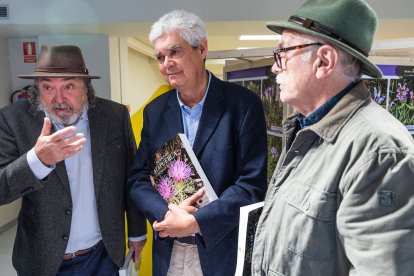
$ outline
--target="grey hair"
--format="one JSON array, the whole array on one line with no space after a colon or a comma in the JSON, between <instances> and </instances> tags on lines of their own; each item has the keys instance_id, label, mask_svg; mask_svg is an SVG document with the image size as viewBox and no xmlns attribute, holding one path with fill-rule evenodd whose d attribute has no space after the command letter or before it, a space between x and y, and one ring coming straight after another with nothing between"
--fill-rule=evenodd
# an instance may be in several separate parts
<instances>
[{"instance_id":1,"label":"grey hair","mask_svg":"<svg viewBox=\"0 0 414 276\"><path fill-rule=\"evenodd\" d=\"M157 39L164 34L174 31L178 31L180 35L187 43L193 47L198 47L203 39L207 38L207 33L203 21L196 15L190 12L182 10L174 10L164 15L156 22L152 25L151 30L149 34L149 39L153 45Z\"/></svg>"},{"instance_id":2,"label":"grey hair","mask_svg":"<svg viewBox=\"0 0 414 276\"><path fill-rule=\"evenodd\" d=\"M38 106L39 106L40 100L39 86L38 85L41 79L42 78L37 78L39 79L34 79L33 85L28 89L29 97L30 95L29 100L33 105ZM84 81L85 86L87 89L87 94L88 106L90 107L94 107L96 102L96 98L94 89L91 82L91 79L85 78Z\"/></svg>"},{"instance_id":3,"label":"grey hair","mask_svg":"<svg viewBox=\"0 0 414 276\"><path fill-rule=\"evenodd\" d=\"M348 78L352 81L355 81L361 78L362 74L361 69L361 62L356 58L350 54L335 45L317 37L310 35L299 33L300 37L304 40L304 43L319 43L330 46L334 48L338 51L339 55L339 62L342 69L341 74ZM309 61L314 51L306 51L302 53L302 59L304 62Z\"/></svg>"}]
</instances>

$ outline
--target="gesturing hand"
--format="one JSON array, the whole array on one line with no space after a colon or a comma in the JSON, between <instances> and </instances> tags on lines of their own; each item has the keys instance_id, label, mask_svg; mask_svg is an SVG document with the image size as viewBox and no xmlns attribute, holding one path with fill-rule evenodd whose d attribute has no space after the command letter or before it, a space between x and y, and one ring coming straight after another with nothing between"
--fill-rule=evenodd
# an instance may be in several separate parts
<instances>
[{"instance_id":1,"label":"gesturing hand","mask_svg":"<svg viewBox=\"0 0 414 276\"><path fill-rule=\"evenodd\" d=\"M66 127L52 134L50 134L52 124L49 118L45 117L43 127L41 133L36 142L34 149L37 156L42 163L46 165L52 165L57 163L77 153L81 150L83 146L86 141L86 139L82 133L75 134L69 137L65 137L76 129L74 126Z\"/></svg>"}]
</instances>

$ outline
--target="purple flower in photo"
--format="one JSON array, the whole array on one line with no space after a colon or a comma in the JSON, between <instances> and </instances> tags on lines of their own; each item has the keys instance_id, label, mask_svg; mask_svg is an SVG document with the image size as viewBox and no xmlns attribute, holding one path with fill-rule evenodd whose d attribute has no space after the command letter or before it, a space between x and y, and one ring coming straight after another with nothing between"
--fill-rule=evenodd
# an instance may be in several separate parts
<instances>
[{"instance_id":1,"label":"purple flower in photo","mask_svg":"<svg viewBox=\"0 0 414 276\"><path fill-rule=\"evenodd\" d=\"M396 96L399 101L402 102L406 101L409 91L409 90L405 83L403 85L400 83L398 83L398 87L396 92L397 92Z\"/></svg>"},{"instance_id":2,"label":"purple flower in photo","mask_svg":"<svg viewBox=\"0 0 414 276\"><path fill-rule=\"evenodd\" d=\"M172 182L169 178L162 178L158 186L157 185L157 189L160 195L166 200L172 199L174 196L174 186Z\"/></svg>"},{"instance_id":3,"label":"purple flower in photo","mask_svg":"<svg viewBox=\"0 0 414 276\"><path fill-rule=\"evenodd\" d=\"M381 96L381 90L377 90L377 88L375 87L373 88L374 92L374 98L373 98L376 103L379 104L383 103L385 99L385 96Z\"/></svg>"},{"instance_id":4,"label":"purple flower in photo","mask_svg":"<svg viewBox=\"0 0 414 276\"><path fill-rule=\"evenodd\" d=\"M271 147L271 149L270 150L272 155L274 159L277 159L279 156L279 154L276 148L275 147Z\"/></svg>"},{"instance_id":5,"label":"purple flower in photo","mask_svg":"<svg viewBox=\"0 0 414 276\"><path fill-rule=\"evenodd\" d=\"M179 160L177 160L171 164L168 171L168 175L176 182L180 182L190 177L192 172L191 173L191 169L188 165L188 164L183 161Z\"/></svg>"},{"instance_id":6,"label":"purple flower in photo","mask_svg":"<svg viewBox=\"0 0 414 276\"><path fill-rule=\"evenodd\" d=\"M414 91L410 91L410 100L411 104L413 104L414 106Z\"/></svg>"},{"instance_id":7,"label":"purple flower in photo","mask_svg":"<svg viewBox=\"0 0 414 276\"><path fill-rule=\"evenodd\" d=\"M264 93L265 97L269 98L270 97L274 97L275 94L274 87L272 86L268 87L264 90Z\"/></svg>"}]
</instances>

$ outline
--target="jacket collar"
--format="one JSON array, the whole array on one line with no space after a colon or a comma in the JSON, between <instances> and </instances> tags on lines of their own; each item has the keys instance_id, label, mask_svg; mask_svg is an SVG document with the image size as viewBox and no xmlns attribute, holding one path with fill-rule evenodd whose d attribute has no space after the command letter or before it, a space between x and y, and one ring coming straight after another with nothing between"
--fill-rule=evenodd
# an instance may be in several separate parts
<instances>
[{"instance_id":1,"label":"jacket collar","mask_svg":"<svg viewBox=\"0 0 414 276\"><path fill-rule=\"evenodd\" d=\"M341 100L318 122L301 131L311 131L327 141L330 142L334 141L347 122L361 106L368 104L370 101L370 95L365 85L362 81L359 81ZM283 123L283 126L285 133L291 133L296 126L296 113L286 118Z\"/></svg>"},{"instance_id":2,"label":"jacket collar","mask_svg":"<svg viewBox=\"0 0 414 276\"><path fill-rule=\"evenodd\" d=\"M89 125L90 133L91 147L93 170L93 177L94 181L95 193L97 196L99 193L100 185L103 181L104 175L104 164L103 160L106 160L108 157L105 149L108 143L108 135L111 130L108 127L108 123L110 120L107 113L103 112L103 108L101 104L99 99L97 98L95 106L89 108L88 111Z\"/></svg>"},{"instance_id":3,"label":"jacket collar","mask_svg":"<svg viewBox=\"0 0 414 276\"><path fill-rule=\"evenodd\" d=\"M215 129L224 110L224 99L222 83L218 78L211 74L211 79L204 105L199 125L193 147L194 152L197 156L202 151ZM169 138L174 137L179 132L183 133L183 126L180 106L179 106L175 90L171 90L174 92L168 94L168 107L164 113L163 116L167 124Z\"/></svg>"},{"instance_id":4,"label":"jacket collar","mask_svg":"<svg viewBox=\"0 0 414 276\"><path fill-rule=\"evenodd\" d=\"M211 74L211 79L209 87L208 92L204 105L203 110L193 147L195 154L197 155L201 152L213 133L221 117L225 107L223 102L224 98L222 82L218 78Z\"/></svg>"}]
</instances>

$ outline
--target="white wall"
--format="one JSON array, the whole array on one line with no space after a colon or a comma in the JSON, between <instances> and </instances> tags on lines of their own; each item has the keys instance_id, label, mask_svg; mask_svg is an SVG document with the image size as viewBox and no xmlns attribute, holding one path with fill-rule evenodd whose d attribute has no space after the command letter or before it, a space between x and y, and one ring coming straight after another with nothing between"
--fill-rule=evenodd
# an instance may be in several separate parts
<instances>
[{"instance_id":1,"label":"white wall","mask_svg":"<svg viewBox=\"0 0 414 276\"><path fill-rule=\"evenodd\" d=\"M133 114L146 103L146 102L161 85L166 83L158 69L158 65L155 60L130 48L128 50L128 84L129 90L122 90L122 103L131 105L131 115Z\"/></svg>"},{"instance_id":2,"label":"white wall","mask_svg":"<svg viewBox=\"0 0 414 276\"><path fill-rule=\"evenodd\" d=\"M11 83L13 91L18 90L24 87L33 83L33 80L21 79L17 76L21 74L31 73L35 67L35 63L24 63L23 46L23 42L35 42L36 50L38 54L39 50L38 37L25 37L27 38L11 39L8 40L8 45L10 60L9 59L10 64L9 65L11 77Z\"/></svg>"},{"instance_id":3,"label":"white wall","mask_svg":"<svg viewBox=\"0 0 414 276\"><path fill-rule=\"evenodd\" d=\"M0 39L0 108L8 104L9 104L9 99L12 92L10 75L9 64L9 54L8 50L7 39L1 38Z\"/></svg>"},{"instance_id":4,"label":"white wall","mask_svg":"<svg viewBox=\"0 0 414 276\"><path fill-rule=\"evenodd\" d=\"M7 39L0 39L0 108L9 104L9 101L12 90L11 86L11 82L9 65L8 43ZM7 205L0 206L0 227L1 227L8 223L17 217L18 213L20 209L20 200L14 202Z\"/></svg>"}]
</instances>

